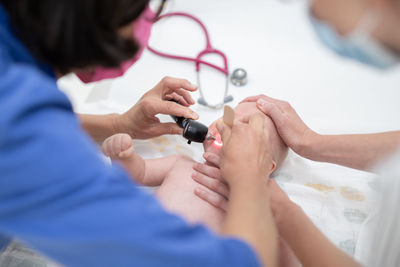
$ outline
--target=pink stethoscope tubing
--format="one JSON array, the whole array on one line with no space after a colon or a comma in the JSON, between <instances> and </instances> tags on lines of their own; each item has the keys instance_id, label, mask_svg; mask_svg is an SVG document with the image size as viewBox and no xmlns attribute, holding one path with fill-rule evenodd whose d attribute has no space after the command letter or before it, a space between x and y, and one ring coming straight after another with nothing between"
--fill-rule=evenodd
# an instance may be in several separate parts
<instances>
[{"instance_id":1,"label":"pink stethoscope tubing","mask_svg":"<svg viewBox=\"0 0 400 267\"><path fill-rule=\"evenodd\" d=\"M196 58L189 57L170 54L158 51L148 45L147 48L149 51L159 56L176 60L180 60L192 62L196 63L196 69L199 89L200 97L201 97L198 102L211 108L217 109L222 108L225 103L230 101L234 98L228 96L229 74L228 60L225 54L219 50L215 49L212 47L208 31L204 24L197 18L192 15L186 13L180 12L174 12L172 13L168 13L160 16L154 23L164 18L176 16L185 17L190 19L196 22L202 29L205 35L206 43L206 48L199 53ZM224 101L216 105L209 105L204 99L204 97L200 83L199 73L201 64L208 66L221 72L225 75L227 80L226 85L224 97ZM209 62L202 60L202 57L208 54L217 54L221 56L223 60L224 66L223 68Z\"/></svg>"}]
</instances>

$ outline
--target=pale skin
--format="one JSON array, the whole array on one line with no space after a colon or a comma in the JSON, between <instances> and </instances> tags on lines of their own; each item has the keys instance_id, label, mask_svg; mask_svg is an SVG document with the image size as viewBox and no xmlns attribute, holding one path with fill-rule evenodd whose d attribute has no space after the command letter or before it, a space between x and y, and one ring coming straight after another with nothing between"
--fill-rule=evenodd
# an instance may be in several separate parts
<instances>
[{"instance_id":1,"label":"pale skin","mask_svg":"<svg viewBox=\"0 0 400 267\"><path fill-rule=\"evenodd\" d=\"M159 186L155 194L160 200L166 209L185 218L190 223L202 223L215 232L224 235L233 235L239 228L241 232L240 236L262 252L260 256L269 266L295 266L297 260L281 239L280 249L281 258L278 265L276 259L278 243L275 226L268 204L268 194L266 184L270 175L286 156L287 148L279 137L270 119L264 115L259 121L264 132L269 132L268 144L275 155L265 157L269 164L264 165L264 178L254 184L262 186L257 188L247 182L237 187L228 186L229 182L224 179L220 167L222 163L219 157L222 153L220 144L209 141L204 143L206 166L205 170L208 176L194 170L204 170L202 165L189 158L176 155L158 159L143 160L140 156L135 153L130 136L125 134L117 134L107 139L102 146L105 154L121 162L136 181L147 186ZM239 105L236 111L236 121L246 120L251 122L254 114L261 116L255 105L247 103ZM254 221L250 218L243 219L246 215L244 210L250 209L250 214L258 210L257 199L262 194L265 202L260 205L264 213L269 210L264 220ZM226 198L212 191L223 191L229 193L230 188L231 203L226 202ZM238 178L240 182L249 180L248 176L249 170L245 170ZM237 195L244 195L232 203L234 190L238 190ZM219 136L215 123L210 126L210 131ZM229 168L229 176L237 175ZM260 240L258 234L265 237L265 240ZM257 228L260 232L255 234ZM248 228L250 224L253 228Z\"/></svg>"},{"instance_id":2,"label":"pale skin","mask_svg":"<svg viewBox=\"0 0 400 267\"><path fill-rule=\"evenodd\" d=\"M248 102L256 102L259 109L269 116L274 122L280 135L288 146L301 156L316 161L333 163L361 170L371 171L377 163L389 156L397 149L400 144L400 131L369 134L339 135L325 135L319 134L312 130L304 123L290 104L285 101L276 99L263 95L253 97L249 97L243 101Z\"/></svg>"},{"instance_id":3,"label":"pale skin","mask_svg":"<svg viewBox=\"0 0 400 267\"><path fill-rule=\"evenodd\" d=\"M102 142L108 137L117 133L125 133L129 135L134 139L145 139L155 137L166 134L182 134L182 129L174 123L161 123L156 114L163 114L181 116L196 120L199 116L193 111L189 107L195 103L189 93L197 90L197 86L184 79L180 79L169 77L165 77L152 89L142 96L142 98L131 108L123 114L91 115L79 115L82 126L96 142ZM168 101L172 99L179 101L179 104L174 102Z\"/></svg>"},{"instance_id":4,"label":"pale skin","mask_svg":"<svg viewBox=\"0 0 400 267\"><path fill-rule=\"evenodd\" d=\"M280 135L287 145L297 153L312 160L333 163L362 170L371 170L376 163L390 156L398 147L400 143L400 131L360 135L321 135L311 130L301 119L289 103L266 96L261 95L248 98L243 102L255 102L260 110L272 119ZM280 189L274 181L270 180L268 184L271 199L270 203L279 232L304 266L360 266L356 262L334 246L312 223L300 208L293 203ZM380 14L380 22L372 36L394 52L400 52L400 1L396 0L314 0L311 7L313 15L335 27L340 34L344 36L352 32L366 11L374 10Z\"/></svg>"}]
</instances>

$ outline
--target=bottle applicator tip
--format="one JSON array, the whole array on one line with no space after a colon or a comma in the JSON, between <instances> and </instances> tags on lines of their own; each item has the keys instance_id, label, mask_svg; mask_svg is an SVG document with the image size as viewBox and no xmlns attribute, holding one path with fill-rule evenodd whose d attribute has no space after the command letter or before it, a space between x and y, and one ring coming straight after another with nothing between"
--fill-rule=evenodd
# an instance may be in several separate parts
<instances>
[{"instance_id":1,"label":"bottle applicator tip","mask_svg":"<svg viewBox=\"0 0 400 267\"><path fill-rule=\"evenodd\" d=\"M216 137L210 134L207 134L206 139L206 140L210 140L215 141L216 139Z\"/></svg>"}]
</instances>

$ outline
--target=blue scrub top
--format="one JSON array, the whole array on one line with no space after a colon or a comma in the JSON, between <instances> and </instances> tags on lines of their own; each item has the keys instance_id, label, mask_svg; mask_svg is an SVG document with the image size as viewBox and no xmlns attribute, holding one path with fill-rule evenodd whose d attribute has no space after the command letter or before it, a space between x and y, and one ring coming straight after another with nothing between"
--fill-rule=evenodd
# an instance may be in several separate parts
<instances>
[{"instance_id":1,"label":"blue scrub top","mask_svg":"<svg viewBox=\"0 0 400 267\"><path fill-rule=\"evenodd\" d=\"M217 237L205 228L200 226L189 226L180 218L165 212L155 198L138 188L120 167L107 165L99 157L99 150L87 135L83 132L66 96L58 90L52 69L37 62L13 33L5 11L0 5L0 222L0 244L11 238L16 238L66 266L144 266L148 267L157 266L259 266L259 262L255 254L248 245L237 239Z\"/></svg>"}]
</instances>

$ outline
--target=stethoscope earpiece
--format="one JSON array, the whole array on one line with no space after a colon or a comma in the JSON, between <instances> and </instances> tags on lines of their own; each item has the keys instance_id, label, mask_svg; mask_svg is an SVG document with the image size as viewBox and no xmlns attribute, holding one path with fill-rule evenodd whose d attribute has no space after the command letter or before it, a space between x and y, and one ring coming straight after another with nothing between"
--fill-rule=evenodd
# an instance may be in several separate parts
<instances>
[{"instance_id":1,"label":"stethoscope earpiece","mask_svg":"<svg viewBox=\"0 0 400 267\"><path fill-rule=\"evenodd\" d=\"M205 98L199 98L197 102L201 105L206 106L208 106L208 103L203 99Z\"/></svg>"},{"instance_id":2,"label":"stethoscope earpiece","mask_svg":"<svg viewBox=\"0 0 400 267\"><path fill-rule=\"evenodd\" d=\"M234 100L232 99L234 99L232 95L230 95L224 98L224 102L225 104L230 102Z\"/></svg>"}]
</instances>

